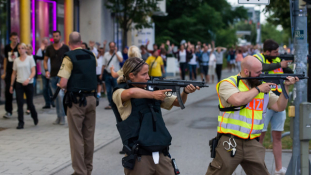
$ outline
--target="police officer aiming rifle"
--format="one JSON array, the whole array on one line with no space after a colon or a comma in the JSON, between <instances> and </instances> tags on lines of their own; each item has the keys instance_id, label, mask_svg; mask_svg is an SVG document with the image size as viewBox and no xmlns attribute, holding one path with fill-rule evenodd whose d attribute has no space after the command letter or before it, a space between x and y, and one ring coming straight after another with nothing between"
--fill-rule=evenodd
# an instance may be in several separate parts
<instances>
[{"instance_id":1,"label":"police officer aiming rifle","mask_svg":"<svg viewBox=\"0 0 311 175\"><path fill-rule=\"evenodd\" d=\"M58 85L60 87L67 90L64 99L64 108L67 113L69 132L70 146L71 150L72 166L74 170L74 175L83 174L91 175L93 167L92 160L93 162L94 142L95 121L96 113L96 94L97 82L96 71L97 61L95 55L89 51L81 48L81 35L77 32L72 32L69 37L69 44L71 51L66 52L58 75L61 79Z\"/></svg>"},{"instance_id":2,"label":"police officer aiming rifle","mask_svg":"<svg viewBox=\"0 0 311 175\"><path fill-rule=\"evenodd\" d=\"M283 111L287 106L288 98L287 100L282 92L279 97L271 92L271 85L276 85L273 83L262 83L256 79L238 80L238 76L245 77L258 77L262 72L262 65L259 60L252 56L248 56L241 62L241 73L230 77L223 80L217 84L216 89L219 96L219 108L220 112L218 118L217 137L210 142L211 144L213 161L209 165L206 175L227 175L232 174L240 163L246 173L246 174L259 175L270 175L264 163L265 155L265 148L258 142L264 125L265 115L267 107L276 111ZM286 92L288 90L288 86L296 83L299 79L296 77L292 77L288 76L284 83Z\"/></svg>"},{"instance_id":3,"label":"police officer aiming rifle","mask_svg":"<svg viewBox=\"0 0 311 175\"><path fill-rule=\"evenodd\" d=\"M114 89L113 96L113 101L112 108L115 114L117 121L117 127L121 137L127 156L123 158L122 163L124 167L124 171L126 175L175 175L178 170L173 168L173 164L168 151L168 148L171 143L171 136L165 125L162 115L161 108L164 108L169 110L174 106L180 106L176 96L167 97L164 93L173 91L170 89L151 91L145 90L147 84L132 84L132 85L125 83L129 80L132 82L147 82L150 78L148 74L149 66L142 59L134 57L127 59L123 66L123 75L118 78L118 86ZM186 102L188 94L196 91L200 87L195 87L189 83L189 85L185 87L181 94L181 98L184 104Z\"/></svg>"}]
</instances>

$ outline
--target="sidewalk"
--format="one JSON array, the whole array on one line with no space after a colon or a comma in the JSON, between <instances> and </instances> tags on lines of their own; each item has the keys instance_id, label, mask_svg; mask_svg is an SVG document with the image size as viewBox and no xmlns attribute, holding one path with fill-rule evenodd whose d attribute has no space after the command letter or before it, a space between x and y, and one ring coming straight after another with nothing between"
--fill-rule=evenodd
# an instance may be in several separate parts
<instances>
[{"instance_id":1,"label":"sidewalk","mask_svg":"<svg viewBox=\"0 0 311 175\"><path fill-rule=\"evenodd\" d=\"M34 126L31 118L29 115L25 115L25 129L16 131L17 121L16 103L14 103L14 108L13 117L10 119L3 119L2 116L4 112L4 105L0 105L0 157L0 175L7 175L23 174L32 175L45 175L54 174L67 167L70 167L71 163L68 130L68 126L54 125L52 124L56 118L56 108L45 110L41 109L44 104L43 97L40 96L33 99L39 116L39 122L38 126ZM106 98L100 98L100 104L97 108L95 139L95 152L101 148L118 139L119 139L119 134L115 126L116 121L112 110L104 110L104 108L108 103ZM210 88L204 88L197 92L189 96L186 106L199 101L216 94L215 88L216 84L210 84ZM266 152L266 163L270 172L274 171L274 162L272 152ZM283 162L286 167L291 157L291 153L283 154ZM175 107L171 111L163 110L163 115L176 110L181 110ZM242 174L242 170L238 168L235 174L237 175ZM223 78L229 76L226 70L223 73ZM1 128L5 128L6 129L1 131ZM207 162L211 160L203 160ZM24 104L24 109L27 107Z\"/></svg>"},{"instance_id":2,"label":"sidewalk","mask_svg":"<svg viewBox=\"0 0 311 175\"><path fill-rule=\"evenodd\" d=\"M43 175L52 174L70 165L71 163L68 130L68 126L55 125L51 124L56 120L56 110L55 108L44 110L42 108L44 101L42 96L35 97L34 101L39 119L39 124L36 126L33 125L33 121L30 115L25 115L25 125L23 130L19 130L15 129L17 125L17 106L15 101L13 104L13 115L11 119L3 119L2 116L4 113L4 105L0 106L1 115L0 118L0 128L4 128L0 133L0 174L3 175L21 174L34 175ZM97 108L95 139L95 151L119 138L119 134L115 125L116 121L112 110L104 110L104 107L109 104L106 98L100 98L100 104ZM208 88L205 88L189 97L187 103L188 104L204 99L206 97L207 91L213 91L215 94L215 83ZM164 115L167 113L178 109L174 107L171 111L162 110ZM26 110L26 105L24 105L24 110Z\"/></svg>"}]
</instances>

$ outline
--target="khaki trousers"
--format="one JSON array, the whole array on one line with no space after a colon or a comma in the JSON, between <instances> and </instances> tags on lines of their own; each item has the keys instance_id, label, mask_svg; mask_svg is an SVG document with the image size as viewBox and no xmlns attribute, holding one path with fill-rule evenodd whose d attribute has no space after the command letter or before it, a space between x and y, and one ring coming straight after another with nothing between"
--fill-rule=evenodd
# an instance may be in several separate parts
<instances>
[{"instance_id":1,"label":"khaki trousers","mask_svg":"<svg viewBox=\"0 0 311 175\"><path fill-rule=\"evenodd\" d=\"M248 140L234 138L237 144L236 150L237 149L235 156L231 158L231 153L224 149L223 142L228 141L230 137L226 136L222 136L219 141L216 150L216 156L213 160L209 165L206 175L231 175L239 164L241 165L247 175L270 175L267 169L264 161L265 157L265 149L256 139ZM228 146L226 143L225 145L226 149ZM231 141L232 143L232 138Z\"/></svg>"},{"instance_id":2,"label":"khaki trousers","mask_svg":"<svg viewBox=\"0 0 311 175\"><path fill-rule=\"evenodd\" d=\"M94 141L95 123L96 117L96 100L94 96L86 96L87 104L88 105L79 107L79 103L75 104L73 103L71 108L67 107L67 116L69 131L70 146L71 152L72 166L74 170L74 175L91 175L93 167L93 163Z\"/></svg>"},{"instance_id":3,"label":"khaki trousers","mask_svg":"<svg viewBox=\"0 0 311 175\"><path fill-rule=\"evenodd\" d=\"M125 175L175 175L174 170L171 159L167 156L164 156L163 153L160 153L159 164L155 164L151 155L143 155L141 156L141 160L139 161L136 159L135 165L133 170L131 170L124 168L124 171Z\"/></svg>"}]
</instances>

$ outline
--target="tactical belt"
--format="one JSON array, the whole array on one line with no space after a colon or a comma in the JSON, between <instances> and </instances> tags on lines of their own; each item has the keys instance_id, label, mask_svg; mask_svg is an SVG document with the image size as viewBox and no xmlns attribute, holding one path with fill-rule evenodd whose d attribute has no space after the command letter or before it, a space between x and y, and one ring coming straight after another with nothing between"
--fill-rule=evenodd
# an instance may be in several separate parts
<instances>
[{"instance_id":1,"label":"tactical belt","mask_svg":"<svg viewBox=\"0 0 311 175\"><path fill-rule=\"evenodd\" d=\"M137 152L138 155L152 155L152 152L150 152L140 147L139 148ZM165 154L163 155L166 156L169 154L168 149L169 151L169 147L165 148L162 150L158 152Z\"/></svg>"},{"instance_id":2,"label":"tactical belt","mask_svg":"<svg viewBox=\"0 0 311 175\"><path fill-rule=\"evenodd\" d=\"M257 137L253 139L249 138L251 137L246 138L246 139L235 136L231 134L229 134L217 133L218 140L219 138L220 140L221 136L226 136L231 137L236 139L247 140L254 140L254 139L258 141L259 143L259 137Z\"/></svg>"},{"instance_id":3,"label":"tactical belt","mask_svg":"<svg viewBox=\"0 0 311 175\"><path fill-rule=\"evenodd\" d=\"M88 105L87 104L86 97L88 96L92 96L96 97L96 92L79 92L81 93L75 92L69 92L68 95L68 99L67 103L68 107L72 108L72 103L76 103L75 104L79 103L79 107L84 106ZM79 97L79 100L76 98Z\"/></svg>"}]
</instances>

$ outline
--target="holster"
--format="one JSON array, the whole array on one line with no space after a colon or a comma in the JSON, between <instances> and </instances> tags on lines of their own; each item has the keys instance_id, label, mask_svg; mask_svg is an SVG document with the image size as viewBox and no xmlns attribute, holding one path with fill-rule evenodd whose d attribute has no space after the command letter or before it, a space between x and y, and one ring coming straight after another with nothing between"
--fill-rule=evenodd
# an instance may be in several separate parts
<instances>
[{"instance_id":1,"label":"holster","mask_svg":"<svg viewBox=\"0 0 311 175\"><path fill-rule=\"evenodd\" d=\"M123 150L127 155L127 156L122 158L122 166L125 168L132 170L134 169L136 158L138 157L137 153L138 145L139 144L134 145L132 149L130 148L126 145L123 146Z\"/></svg>"},{"instance_id":2,"label":"holster","mask_svg":"<svg viewBox=\"0 0 311 175\"><path fill-rule=\"evenodd\" d=\"M211 154L211 158L215 158L216 154L216 148L218 144L218 142L220 138L218 136L214 138L209 141L210 150Z\"/></svg>"}]
</instances>

